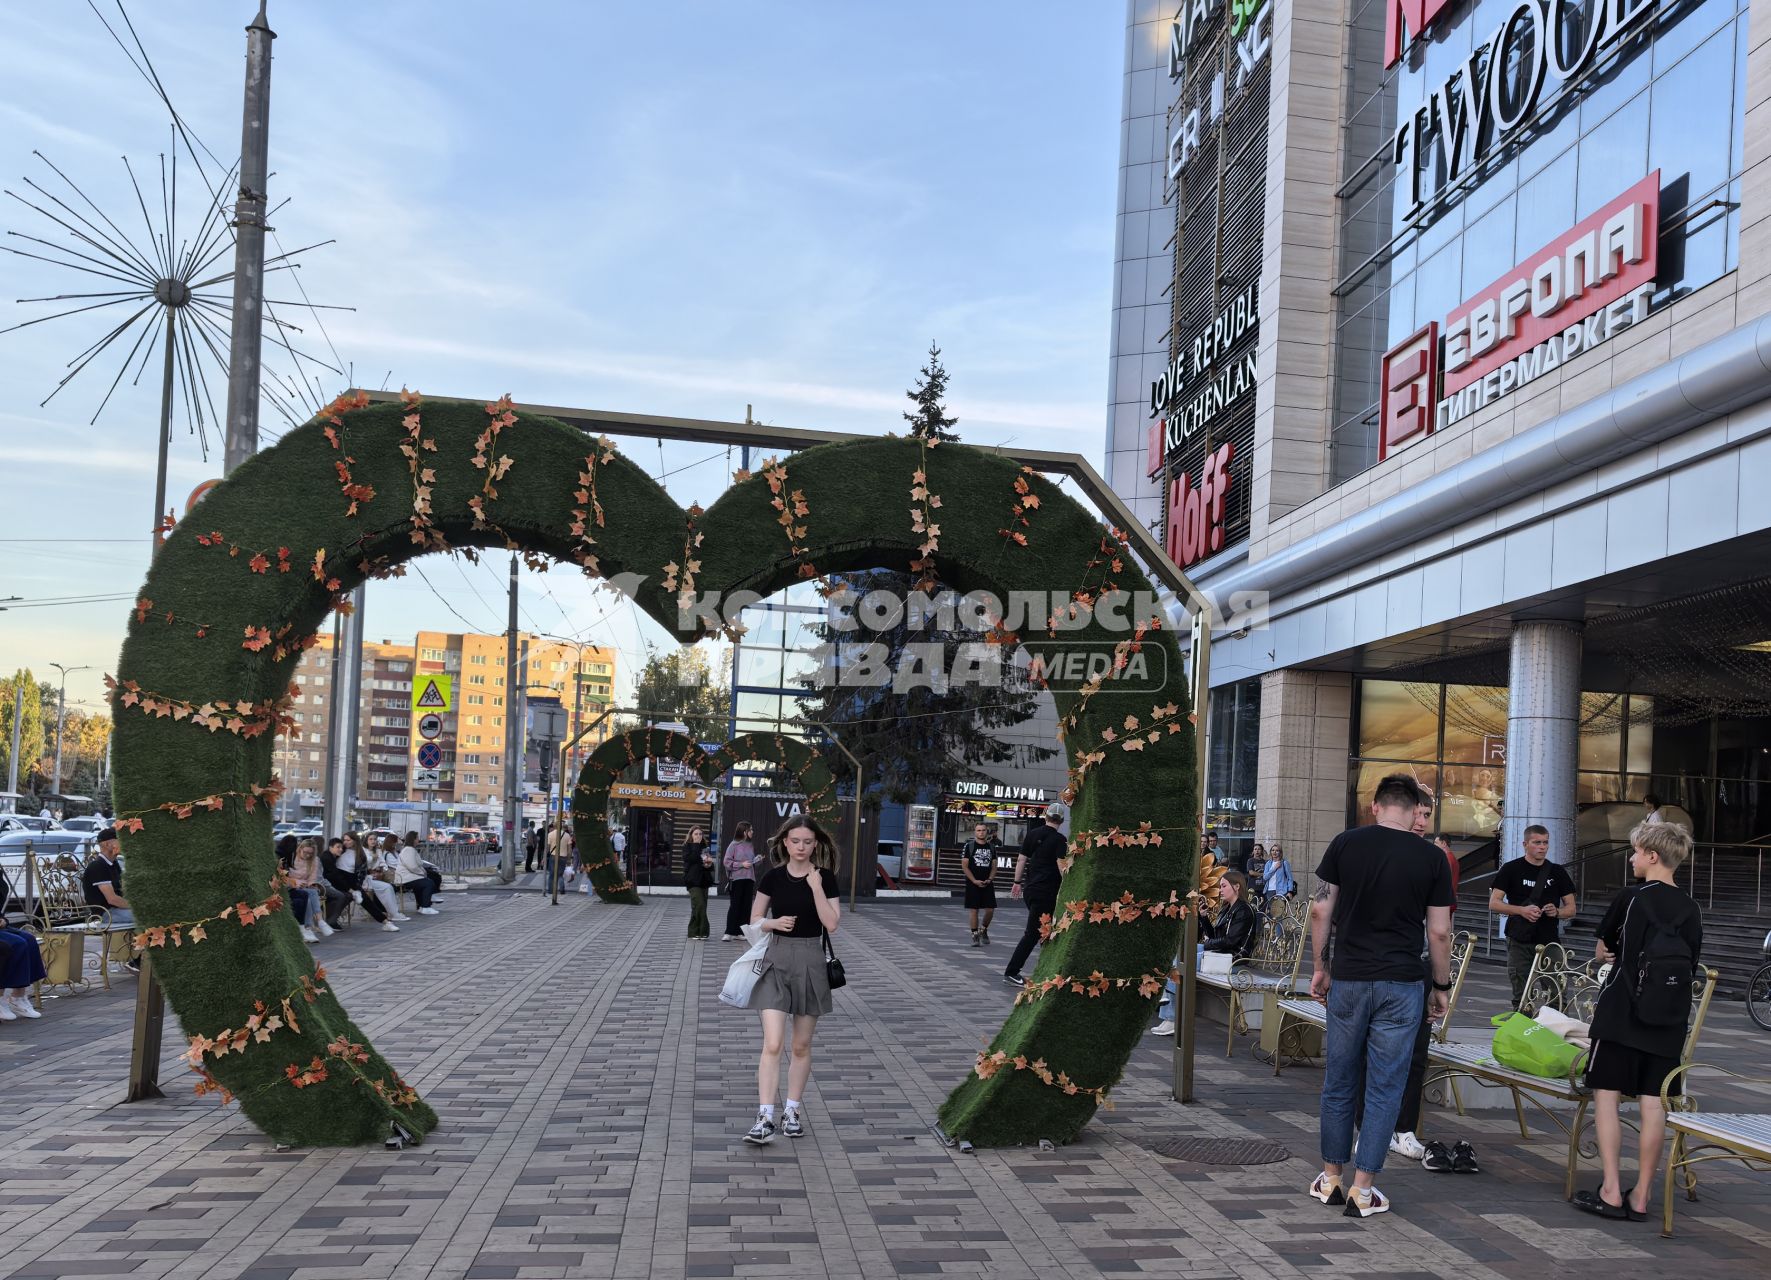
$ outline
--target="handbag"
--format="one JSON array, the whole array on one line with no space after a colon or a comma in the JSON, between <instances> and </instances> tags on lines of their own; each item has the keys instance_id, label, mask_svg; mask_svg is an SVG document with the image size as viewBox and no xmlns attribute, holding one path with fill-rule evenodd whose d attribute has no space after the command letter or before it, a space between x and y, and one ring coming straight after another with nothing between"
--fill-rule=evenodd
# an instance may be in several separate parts
<instances>
[{"instance_id":1,"label":"handbag","mask_svg":"<svg viewBox=\"0 0 1771 1280\"><path fill-rule=\"evenodd\" d=\"M1513 1012L1490 1019L1495 1029L1491 1053L1497 1062L1527 1074L1548 1078L1564 1078L1584 1052L1581 1048L1566 1041L1556 1031L1520 1013Z\"/></svg>"},{"instance_id":2,"label":"handbag","mask_svg":"<svg viewBox=\"0 0 1771 1280\"><path fill-rule=\"evenodd\" d=\"M842 962L835 956L827 929L822 934L828 985L831 990L839 989L846 985L846 975Z\"/></svg>"},{"instance_id":3,"label":"handbag","mask_svg":"<svg viewBox=\"0 0 1771 1280\"><path fill-rule=\"evenodd\" d=\"M767 933L757 925L747 924L742 927L743 936L751 945L730 967L719 997L720 1002L739 1008L747 1008L757 983L770 964L767 957L769 939Z\"/></svg>"}]
</instances>

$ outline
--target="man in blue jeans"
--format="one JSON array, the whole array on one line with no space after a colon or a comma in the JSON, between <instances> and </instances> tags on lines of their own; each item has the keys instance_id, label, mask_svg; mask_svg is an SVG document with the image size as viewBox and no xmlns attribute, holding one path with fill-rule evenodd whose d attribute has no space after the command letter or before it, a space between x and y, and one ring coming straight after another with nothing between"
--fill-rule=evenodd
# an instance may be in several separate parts
<instances>
[{"instance_id":1,"label":"man in blue jeans","mask_svg":"<svg viewBox=\"0 0 1771 1280\"><path fill-rule=\"evenodd\" d=\"M1442 853L1412 830L1416 809L1426 801L1414 778L1397 773L1379 781L1370 807L1374 823L1345 832L1331 843L1317 869L1318 886L1311 914L1313 957L1312 997L1326 1000L1326 1065L1320 1124L1323 1171L1311 1185L1310 1196L1329 1205L1346 1204L1346 1216L1363 1218L1389 1211L1390 1200L1374 1186L1396 1124L1425 999L1429 1015L1444 1017L1450 988L1450 914L1454 899L1449 867ZM1355 1104L1363 1071L1364 1121L1356 1154L1352 1149ZM1430 957L1431 997L1423 991L1420 959L1424 940ZM1350 1159L1355 1168L1352 1186L1344 1186L1341 1173ZM1331 927L1335 940L1332 965L1326 956Z\"/></svg>"}]
</instances>

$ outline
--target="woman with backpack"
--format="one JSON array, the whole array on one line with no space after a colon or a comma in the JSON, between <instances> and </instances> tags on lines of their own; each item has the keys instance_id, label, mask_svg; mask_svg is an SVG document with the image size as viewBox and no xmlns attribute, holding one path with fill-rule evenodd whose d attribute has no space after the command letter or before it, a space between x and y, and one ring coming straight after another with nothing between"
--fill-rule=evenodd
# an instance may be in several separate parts
<instances>
[{"instance_id":1,"label":"woman with backpack","mask_svg":"<svg viewBox=\"0 0 1771 1280\"><path fill-rule=\"evenodd\" d=\"M1644 822L1631 831L1630 871L1641 882L1620 892L1598 927L1597 959L1608 965L1591 1022L1592 1047L1587 1060L1587 1083L1594 1095L1594 1126L1603 1172L1600 1187L1574 1196L1575 1208L1606 1218L1635 1221L1646 1220L1665 1131L1665 1112L1659 1093L1682 1058L1702 942L1702 916L1695 902L1674 884L1674 874L1689 856L1693 842L1684 827L1664 822ZM1618 1110L1623 1097L1636 1097L1640 1111L1638 1177L1627 1197L1621 1186L1622 1128Z\"/></svg>"}]
</instances>

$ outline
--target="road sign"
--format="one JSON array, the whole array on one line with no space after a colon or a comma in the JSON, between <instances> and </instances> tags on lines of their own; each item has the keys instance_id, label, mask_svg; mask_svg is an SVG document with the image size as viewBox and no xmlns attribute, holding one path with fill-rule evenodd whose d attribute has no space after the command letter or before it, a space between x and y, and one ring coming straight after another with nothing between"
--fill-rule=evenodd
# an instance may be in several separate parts
<instances>
[{"instance_id":1,"label":"road sign","mask_svg":"<svg viewBox=\"0 0 1771 1280\"><path fill-rule=\"evenodd\" d=\"M419 746L416 757L419 767L428 770L434 770L440 767L443 758L441 746L434 742L424 742Z\"/></svg>"},{"instance_id":2,"label":"road sign","mask_svg":"<svg viewBox=\"0 0 1771 1280\"><path fill-rule=\"evenodd\" d=\"M533 741L557 743L565 739L567 731L567 711L558 699L531 697L528 701L528 735Z\"/></svg>"},{"instance_id":3,"label":"road sign","mask_svg":"<svg viewBox=\"0 0 1771 1280\"><path fill-rule=\"evenodd\" d=\"M415 790L426 791L438 790L441 786L440 770L434 769L421 769L415 771L413 775L413 786Z\"/></svg>"},{"instance_id":4,"label":"road sign","mask_svg":"<svg viewBox=\"0 0 1771 1280\"><path fill-rule=\"evenodd\" d=\"M442 732L443 724L441 716L433 712L422 716L418 721L417 727L420 737L428 741L438 738Z\"/></svg>"},{"instance_id":5,"label":"road sign","mask_svg":"<svg viewBox=\"0 0 1771 1280\"><path fill-rule=\"evenodd\" d=\"M412 685L412 707L414 711L444 713L452 708L452 676L425 673L415 676Z\"/></svg>"}]
</instances>

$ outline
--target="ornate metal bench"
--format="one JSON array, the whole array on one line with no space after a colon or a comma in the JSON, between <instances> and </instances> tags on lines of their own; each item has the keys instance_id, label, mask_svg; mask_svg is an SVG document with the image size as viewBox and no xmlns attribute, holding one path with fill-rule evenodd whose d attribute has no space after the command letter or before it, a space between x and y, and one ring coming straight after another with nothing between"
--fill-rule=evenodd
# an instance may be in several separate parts
<instances>
[{"instance_id":1,"label":"ornate metal bench","mask_svg":"<svg viewBox=\"0 0 1771 1280\"><path fill-rule=\"evenodd\" d=\"M1689 1062L1680 1066L1663 1085L1661 1096L1667 1111L1667 1125L1673 1139L1664 1174L1662 1237L1671 1238L1674 1207L1674 1175L1683 1176L1689 1199L1696 1200L1693 1166L1715 1160L1738 1160L1754 1171L1771 1171L1771 1113L1699 1113L1684 1086L1674 1082L1699 1066ZM1703 1067L1756 1085L1771 1085L1771 1080L1747 1076L1722 1068Z\"/></svg>"},{"instance_id":2,"label":"ornate metal bench","mask_svg":"<svg viewBox=\"0 0 1771 1280\"><path fill-rule=\"evenodd\" d=\"M90 988L85 967L89 959L95 964L104 987L109 990L111 963L128 961L132 954L132 926L113 923L108 909L86 903L80 869L63 861L27 853L33 927L43 940L45 967L50 971L44 985L65 987L71 993ZM85 946L89 940L97 940L97 954L89 955Z\"/></svg>"},{"instance_id":3,"label":"ornate metal bench","mask_svg":"<svg viewBox=\"0 0 1771 1280\"><path fill-rule=\"evenodd\" d=\"M1248 956L1233 960L1227 973L1197 974L1197 983L1228 993L1226 1057L1232 1056L1236 1036L1253 1033L1248 1018L1248 1007L1256 1001L1263 1002L1263 1029L1272 1013L1272 997L1295 993L1307 931L1307 903L1301 910L1296 899L1280 900L1259 917L1256 945Z\"/></svg>"},{"instance_id":4,"label":"ornate metal bench","mask_svg":"<svg viewBox=\"0 0 1771 1280\"><path fill-rule=\"evenodd\" d=\"M1462 1099L1456 1094L1455 1081L1461 1077L1510 1091L1522 1139L1530 1139L1523 1103L1528 1100L1564 1131L1568 1139L1564 1197L1571 1200L1580 1159L1596 1157L1596 1149L1581 1146L1593 1094L1583 1081L1587 1055L1584 1051L1573 1061L1565 1077L1547 1078L1519 1071L1494 1061L1490 1044L1442 1044L1429 1048L1427 1100L1435 1100L1431 1086L1442 1082L1450 1088L1459 1114L1464 1115ZM1601 988L1598 962L1576 965L1566 948L1557 943L1541 944L1525 987L1522 1009L1528 1016L1545 1007L1554 1007L1575 1020L1589 1023ZM1717 979L1716 971L1704 968L1693 983L1693 1014L1681 1056L1681 1071L1689 1063L1707 1015ZM1575 1103L1573 1122L1567 1121L1550 1104L1556 1102ZM1687 1195L1695 1200L1695 1178L1687 1172ZM1674 1096L1669 1111L1683 1110L1687 1100Z\"/></svg>"},{"instance_id":5,"label":"ornate metal bench","mask_svg":"<svg viewBox=\"0 0 1771 1280\"><path fill-rule=\"evenodd\" d=\"M1279 1074L1288 1059L1295 1064L1309 1064L1312 1055L1305 1051L1304 1032L1308 1028L1324 1032L1326 1025L1326 1006L1321 1002L1305 996L1279 1000L1280 1025L1277 1051L1275 1055L1275 1075ZM1431 1037L1440 1044L1445 1044L1451 1020L1455 1013L1474 950L1474 936L1467 931L1453 934L1450 962L1452 987L1448 995L1448 1013L1434 1028Z\"/></svg>"}]
</instances>

